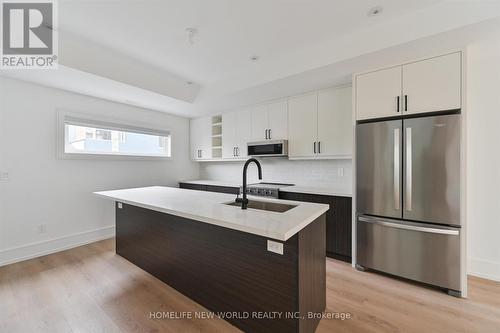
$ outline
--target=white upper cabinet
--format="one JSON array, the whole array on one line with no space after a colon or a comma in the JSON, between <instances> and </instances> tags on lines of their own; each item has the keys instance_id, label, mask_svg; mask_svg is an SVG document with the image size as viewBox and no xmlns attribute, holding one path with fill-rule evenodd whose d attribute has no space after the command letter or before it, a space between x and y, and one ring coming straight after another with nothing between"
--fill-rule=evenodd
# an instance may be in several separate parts
<instances>
[{"instance_id":1,"label":"white upper cabinet","mask_svg":"<svg viewBox=\"0 0 500 333\"><path fill-rule=\"evenodd\" d=\"M268 138L272 140L277 140L288 139L288 102L285 100L272 103L268 105L269 127Z\"/></svg>"},{"instance_id":2,"label":"white upper cabinet","mask_svg":"<svg viewBox=\"0 0 500 333\"><path fill-rule=\"evenodd\" d=\"M222 159L235 159L236 157L237 135L236 137L237 112L230 112L222 114Z\"/></svg>"},{"instance_id":3,"label":"white upper cabinet","mask_svg":"<svg viewBox=\"0 0 500 333\"><path fill-rule=\"evenodd\" d=\"M461 52L449 54L376 71L356 76L356 120L380 118L400 115L460 109L462 97L462 65Z\"/></svg>"},{"instance_id":4,"label":"white upper cabinet","mask_svg":"<svg viewBox=\"0 0 500 333\"><path fill-rule=\"evenodd\" d=\"M288 117L287 102L285 99L284 101L280 101L269 104L256 106L251 109L251 137L252 141L261 141L275 139L287 139L288 135Z\"/></svg>"},{"instance_id":5,"label":"white upper cabinet","mask_svg":"<svg viewBox=\"0 0 500 333\"><path fill-rule=\"evenodd\" d=\"M238 112L237 113L236 137L237 147L236 153L238 158L244 158L248 156L248 152L247 145L251 140L251 109L245 109Z\"/></svg>"},{"instance_id":6,"label":"white upper cabinet","mask_svg":"<svg viewBox=\"0 0 500 333\"><path fill-rule=\"evenodd\" d=\"M294 159L307 158L351 158L352 152L352 142L353 138L352 129L352 90L349 85L348 87L334 88L320 91L315 93L292 98L289 101L289 157Z\"/></svg>"},{"instance_id":7,"label":"white upper cabinet","mask_svg":"<svg viewBox=\"0 0 500 333\"><path fill-rule=\"evenodd\" d=\"M288 103L289 131L289 157L294 158L315 157L315 147L317 139L317 106L318 96L316 92L312 94L304 95L290 98Z\"/></svg>"},{"instance_id":8,"label":"white upper cabinet","mask_svg":"<svg viewBox=\"0 0 500 333\"><path fill-rule=\"evenodd\" d=\"M350 86L341 88L325 90L318 93L318 142L317 153L319 157L334 156L344 156L350 158L352 154L353 128L352 125L352 90Z\"/></svg>"},{"instance_id":9,"label":"white upper cabinet","mask_svg":"<svg viewBox=\"0 0 500 333\"><path fill-rule=\"evenodd\" d=\"M222 114L222 116L198 118L191 121L191 146L193 159L197 160L220 159L243 159L248 157L247 143L255 141L278 140L288 139L288 154L291 159L340 158L350 158L352 153L352 95L351 87L338 87L302 95L262 105ZM212 133L215 127L217 133ZM217 127L222 122L221 128Z\"/></svg>"},{"instance_id":10,"label":"white upper cabinet","mask_svg":"<svg viewBox=\"0 0 500 333\"><path fill-rule=\"evenodd\" d=\"M269 114L267 105L260 105L254 107L250 109L251 117L251 137L252 141L263 141L267 139L267 132L269 128Z\"/></svg>"},{"instance_id":11,"label":"white upper cabinet","mask_svg":"<svg viewBox=\"0 0 500 333\"><path fill-rule=\"evenodd\" d=\"M193 160L203 160L212 158L211 143L211 130L212 128L211 117L201 117L203 118L190 119L190 135L191 155Z\"/></svg>"},{"instance_id":12,"label":"white upper cabinet","mask_svg":"<svg viewBox=\"0 0 500 333\"><path fill-rule=\"evenodd\" d=\"M429 59L408 64L403 66L403 85L404 113L418 113L457 109L461 109L461 53L454 53Z\"/></svg>"},{"instance_id":13,"label":"white upper cabinet","mask_svg":"<svg viewBox=\"0 0 500 333\"><path fill-rule=\"evenodd\" d=\"M401 92L402 70L401 66L398 66L356 76L356 112L358 120L401 115Z\"/></svg>"},{"instance_id":14,"label":"white upper cabinet","mask_svg":"<svg viewBox=\"0 0 500 333\"><path fill-rule=\"evenodd\" d=\"M250 110L246 109L241 111L225 113L222 116L222 157L225 159L232 159L245 158L247 155L247 144L250 140L251 134L251 115Z\"/></svg>"}]
</instances>

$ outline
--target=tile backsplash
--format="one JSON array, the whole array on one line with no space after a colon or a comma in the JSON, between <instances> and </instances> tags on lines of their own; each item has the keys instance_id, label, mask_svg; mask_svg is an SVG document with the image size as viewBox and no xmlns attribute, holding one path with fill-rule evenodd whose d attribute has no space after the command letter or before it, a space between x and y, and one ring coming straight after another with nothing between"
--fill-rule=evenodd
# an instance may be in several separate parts
<instances>
[{"instance_id":1,"label":"tile backsplash","mask_svg":"<svg viewBox=\"0 0 500 333\"><path fill-rule=\"evenodd\" d=\"M263 180L268 181L291 183L298 185L328 187L351 192L352 184L352 160L290 160L283 158L262 158L260 160L263 170ZM245 162L206 162L200 164L200 179L211 180L216 180L240 183L242 179L242 169ZM249 183L258 181L256 166L252 164L248 172L248 179Z\"/></svg>"}]
</instances>

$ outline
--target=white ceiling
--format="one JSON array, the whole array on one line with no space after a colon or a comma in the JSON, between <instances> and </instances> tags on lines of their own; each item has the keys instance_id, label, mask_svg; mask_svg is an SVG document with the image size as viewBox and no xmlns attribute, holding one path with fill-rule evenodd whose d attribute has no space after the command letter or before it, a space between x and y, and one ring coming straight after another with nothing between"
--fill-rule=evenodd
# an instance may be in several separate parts
<instances>
[{"instance_id":1,"label":"white ceiling","mask_svg":"<svg viewBox=\"0 0 500 333\"><path fill-rule=\"evenodd\" d=\"M62 66L60 72L15 73L11 71L7 75L86 94L191 117L264 100L286 96L297 92L346 81L351 73L369 62L371 53L500 16L500 1L494 0L212 0L59 0L60 60ZM373 6L383 6L383 13L376 17L368 17L367 13ZM186 31L187 26L198 29L191 46ZM253 63L248 59L253 55L259 55L259 61ZM191 86L185 81L194 81Z\"/></svg>"},{"instance_id":2,"label":"white ceiling","mask_svg":"<svg viewBox=\"0 0 500 333\"><path fill-rule=\"evenodd\" d=\"M204 85L220 81L256 66L248 60L251 55L259 55L262 62L271 61L324 40L334 39L358 29L362 29L392 18L438 2L438 0L249 0L198 0L116 1L112 0L88 1L60 0L60 30L70 32L173 73ZM377 5L384 6L383 16L376 18L368 18L367 13L370 8ZM194 36L194 44L190 45L185 31L186 27L195 27L200 32Z\"/></svg>"}]
</instances>

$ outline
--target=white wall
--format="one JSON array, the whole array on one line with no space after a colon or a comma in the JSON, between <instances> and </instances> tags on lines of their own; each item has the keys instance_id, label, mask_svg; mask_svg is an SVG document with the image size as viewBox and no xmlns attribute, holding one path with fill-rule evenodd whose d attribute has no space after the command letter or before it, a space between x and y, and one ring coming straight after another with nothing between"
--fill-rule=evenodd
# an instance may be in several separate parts
<instances>
[{"instance_id":1,"label":"white wall","mask_svg":"<svg viewBox=\"0 0 500 333\"><path fill-rule=\"evenodd\" d=\"M467 51L467 134L467 212L468 234L468 273L493 279L500 280L500 145L500 33L470 45Z\"/></svg>"},{"instance_id":2,"label":"white wall","mask_svg":"<svg viewBox=\"0 0 500 333\"><path fill-rule=\"evenodd\" d=\"M343 192L352 193L352 165L351 160L298 160L290 161L285 159L275 158L263 158L260 160L263 170L263 180L289 183L300 185L326 187ZM208 162L204 163L200 163L200 179L205 179L220 180L232 182L241 183L243 162ZM248 174L249 182L257 182L258 180L256 167L252 164L249 168ZM339 176L339 168L343 168L344 176Z\"/></svg>"},{"instance_id":3,"label":"white wall","mask_svg":"<svg viewBox=\"0 0 500 333\"><path fill-rule=\"evenodd\" d=\"M114 235L114 211L112 203L92 196L92 192L99 190L155 185L177 185L178 179L197 178L199 166L189 160L189 119L169 115L23 82L0 77L0 172L9 172L9 181L0 181L0 265L23 258ZM61 160L56 157L56 108L79 112L95 114L135 122L161 124L172 130L173 146L173 160ZM39 224L46 224L46 233L38 233Z\"/></svg>"}]
</instances>

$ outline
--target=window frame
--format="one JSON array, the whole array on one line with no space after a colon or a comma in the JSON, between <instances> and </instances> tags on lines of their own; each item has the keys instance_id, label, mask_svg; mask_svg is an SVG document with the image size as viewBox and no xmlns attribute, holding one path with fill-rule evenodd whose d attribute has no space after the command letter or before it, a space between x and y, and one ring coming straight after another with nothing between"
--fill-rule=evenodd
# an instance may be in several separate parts
<instances>
[{"instance_id":1,"label":"window frame","mask_svg":"<svg viewBox=\"0 0 500 333\"><path fill-rule=\"evenodd\" d=\"M56 110L57 118L57 138L56 142L57 158L62 159L79 159L102 160L173 160L174 153L173 140L173 133L169 128L161 127L156 124L145 123L127 120L112 118L95 114L81 113L64 110ZM104 123L112 125L114 129L133 132L134 128L149 131L153 135L163 135L167 132L170 137L170 156L154 155L126 154L92 153L74 153L65 151L66 138L65 127L68 119L77 119L91 127L95 127L99 128Z\"/></svg>"}]
</instances>

